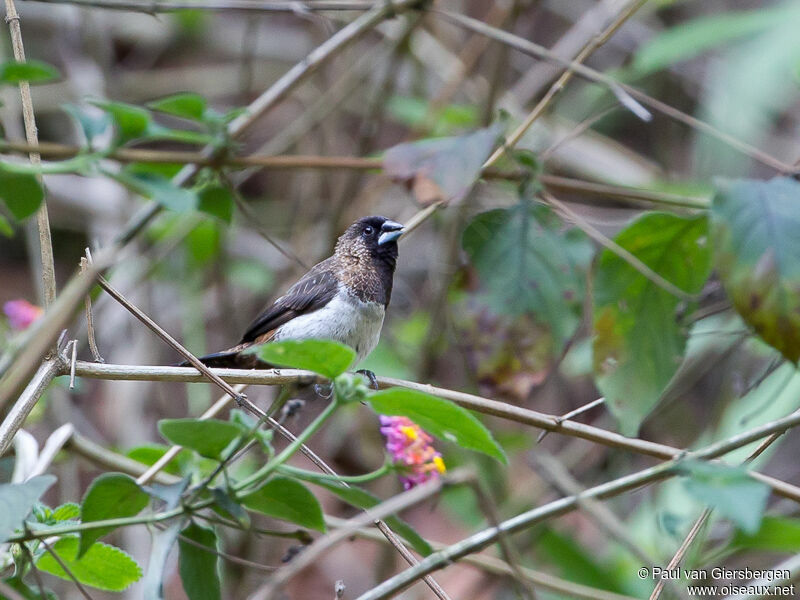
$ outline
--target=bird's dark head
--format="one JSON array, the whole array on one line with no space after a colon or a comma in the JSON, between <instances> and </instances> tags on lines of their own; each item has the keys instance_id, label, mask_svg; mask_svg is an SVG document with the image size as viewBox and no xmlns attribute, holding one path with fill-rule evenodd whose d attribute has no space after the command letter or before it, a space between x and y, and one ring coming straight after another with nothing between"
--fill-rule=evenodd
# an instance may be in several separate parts
<instances>
[{"instance_id":1,"label":"bird's dark head","mask_svg":"<svg viewBox=\"0 0 800 600\"><path fill-rule=\"evenodd\" d=\"M375 259L390 263L393 267L398 255L397 239L403 234L403 225L385 217L379 216L368 216L360 219L351 225L338 240L336 246L336 253L341 256L354 257L360 259L366 258Z\"/></svg>"}]
</instances>

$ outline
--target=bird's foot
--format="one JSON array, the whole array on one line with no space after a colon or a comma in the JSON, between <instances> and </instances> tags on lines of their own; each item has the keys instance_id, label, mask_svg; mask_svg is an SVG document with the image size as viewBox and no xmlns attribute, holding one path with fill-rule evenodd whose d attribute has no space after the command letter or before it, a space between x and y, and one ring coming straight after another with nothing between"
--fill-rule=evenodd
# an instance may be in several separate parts
<instances>
[{"instance_id":1,"label":"bird's foot","mask_svg":"<svg viewBox=\"0 0 800 600\"><path fill-rule=\"evenodd\" d=\"M320 397L324 399L329 399L333 396L334 387L332 382L327 383L316 383L313 387L316 394Z\"/></svg>"},{"instance_id":2,"label":"bird's foot","mask_svg":"<svg viewBox=\"0 0 800 600\"><path fill-rule=\"evenodd\" d=\"M377 390L379 389L379 386L377 378L374 372L370 370L365 369L361 369L356 371L356 373L363 375L367 378L369 384L372 389Z\"/></svg>"}]
</instances>

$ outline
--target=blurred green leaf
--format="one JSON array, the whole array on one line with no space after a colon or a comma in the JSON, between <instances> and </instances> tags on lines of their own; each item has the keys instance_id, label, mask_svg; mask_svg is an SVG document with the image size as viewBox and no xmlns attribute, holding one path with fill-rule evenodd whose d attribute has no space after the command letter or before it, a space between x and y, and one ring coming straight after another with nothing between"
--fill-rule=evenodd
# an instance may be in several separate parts
<instances>
[{"instance_id":1,"label":"blurred green leaf","mask_svg":"<svg viewBox=\"0 0 800 600\"><path fill-rule=\"evenodd\" d=\"M715 264L727 293L740 315L765 341L795 364L800 358L800 220L800 183L785 176L768 181L740 180L719 183L712 207L712 217Z\"/></svg>"},{"instance_id":2,"label":"blurred green leaf","mask_svg":"<svg viewBox=\"0 0 800 600\"><path fill-rule=\"evenodd\" d=\"M33 478L23 483L11 484L0 484L0 505L3 509L0 513L0 542L5 541L17 528L21 526L23 521L37 501L57 479L51 475L41 475Z\"/></svg>"},{"instance_id":3,"label":"blurred green leaf","mask_svg":"<svg viewBox=\"0 0 800 600\"><path fill-rule=\"evenodd\" d=\"M453 442L464 448L481 452L504 463L508 462L505 454L486 427L470 412L449 401L414 390L396 387L390 389L371 393L368 398L368 402L376 412L390 416L406 416L427 432L439 438Z\"/></svg>"},{"instance_id":4,"label":"blurred green leaf","mask_svg":"<svg viewBox=\"0 0 800 600\"><path fill-rule=\"evenodd\" d=\"M219 459L224 451L232 442L245 433L244 428L234 423L213 419L202 420L191 418L182 418L178 419L163 419L158 422L158 429L162 436L173 444L192 449L202 456L215 459Z\"/></svg>"},{"instance_id":5,"label":"blurred green leaf","mask_svg":"<svg viewBox=\"0 0 800 600\"><path fill-rule=\"evenodd\" d=\"M577 542L566 534L548 528L535 534L536 538L534 542L536 550L544 555L558 567L562 575L572 581L603 590L622 592L618 582L611 574L606 565L599 562L596 554L585 549Z\"/></svg>"},{"instance_id":6,"label":"blurred green leaf","mask_svg":"<svg viewBox=\"0 0 800 600\"><path fill-rule=\"evenodd\" d=\"M177 186L168 178L160 175L145 173L122 171L116 175L120 181L142 195L161 204L168 209L178 212L184 212L193 210L197 207L198 201L197 194L192 190Z\"/></svg>"},{"instance_id":7,"label":"blurred green leaf","mask_svg":"<svg viewBox=\"0 0 800 600\"><path fill-rule=\"evenodd\" d=\"M794 553L800 552L800 519L787 517L764 516L757 531L750 533L738 530L730 544L732 548L745 548L764 551Z\"/></svg>"},{"instance_id":8,"label":"blurred green leaf","mask_svg":"<svg viewBox=\"0 0 800 600\"><path fill-rule=\"evenodd\" d=\"M201 189L198 194L198 209L203 212L207 213L220 219L226 223L230 223L233 217L234 205L234 199L230 190L226 187L218 185L212 184Z\"/></svg>"},{"instance_id":9,"label":"blurred green leaf","mask_svg":"<svg viewBox=\"0 0 800 600\"><path fill-rule=\"evenodd\" d=\"M13 228L7 219L0 213L0 234L1 234L7 237L13 237L14 233Z\"/></svg>"},{"instance_id":10,"label":"blurred green leaf","mask_svg":"<svg viewBox=\"0 0 800 600\"><path fill-rule=\"evenodd\" d=\"M41 61L33 60L23 62L9 61L0 63L0 84L17 84L23 81L26 81L32 84L48 82L60 77L59 71L51 65Z\"/></svg>"},{"instance_id":11,"label":"blurred green leaf","mask_svg":"<svg viewBox=\"0 0 800 600\"><path fill-rule=\"evenodd\" d=\"M337 482L323 476L316 476L311 473L304 473L301 478L314 484L324 488L334 494L346 503L358 508L369 509L381 503L381 499L361 488L351 485L347 487ZM412 547L416 551L425 557L434 551L429 544L407 523L398 517L390 516L384 519L394 532L402 536Z\"/></svg>"},{"instance_id":12,"label":"blurred green leaf","mask_svg":"<svg viewBox=\"0 0 800 600\"><path fill-rule=\"evenodd\" d=\"M181 531L179 541L179 571L184 590L189 600L221 600L221 589L218 557L216 553L218 543L216 533L212 530L193 523Z\"/></svg>"},{"instance_id":13,"label":"blurred green leaf","mask_svg":"<svg viewBox=\"0 0 800 600\"><path fill-rule=\"evenodd\" d=\"M387 150L384 156L384 172L392 178L411 184L418 201L423 204L429 204L437 201L458 202L465 196L479 176L484 162L488 158L501 131L499 126L496 125L461 136L424 140L399 144Z\"/></svg>"},{"instance_id":14,"label":"blurred green leaf","mask_svg":"<svg viewBox=\"0 0 800 600\"><path fill-rule=\"evenodd\" d=\"M356 357L355 351L343 344L330 340L306 339L308 340L289 340L269 343L254 348L260 359L268 363L283 367L302 369L312 371L332 379L346 371L352 364Z\"/></svg>"},{"instance_id":15,"label":"blurred green leaf","mask_svg":"<svg viewBox=\"0 0 800 600\"><path fill-rule=\"evenodd\" d=\"M203 121L207 105L206 99L195 93L179 93L148 103L147 106L156 111L196 121Z\"/></svg>"},{"instance_id":16,"label":"blurred green leaf","mask_svg":"<svg viewBox=\"0 0 800 600\"><path fill-rule=\"evenodd\" d=\"M675 321L679 300L644 276L617 255L606 249L601 253L594 284L594 327L593 360L596 383L606 398L607 405L618 421L623 435L635 435L642 421L656 404L666 386L681 364L687 337L686 331ZM709 274L711 261L707 218L703 216L686 218L664 213L646 213L616 236L615 241L664 278L686 292L696 293L701 290Z\"/></svg>"},{"instance_id":17,"label":"blurred green leaf","mask_svg":"<svg viewBox=\"0 0 800 600\"><path fill-rule=\"evenodd\" d=\"M221 233L220 228L216 222L212 220L206 219L200 223L190 231L186 238L186 242L192 259L198 264L203 265L207 263L217 256L221 248Z\"/></svg>"},{"instance_id":18,"label":"blurred green leaf","mask_svg":"<svg viewBox=\"0 0 800 600\"><path fill-rule=\"evenodd\" d=\"M695 498L713 508L732 521L746 533L753 534L758 531L770 492L768 485L750 477L745 468L700 461L687 461L679 466L680 471L689 476L683 481L687 491Z\"/></svg>"},{"instance_id":19,"label":"blurred green leaf","mask_svg":"<svg viewBox=\"0 0 800 600\"><path fill-rule=\"evenodd\" d=\"M144 136L148 131L152 123L152 119L150 113L146 110L140 107L121 102L102 101L96 100L90 103L107 112L111 118L117 130L118 142L123 143Z\"/></svg>"},{"instance_id":20,"label":"blurred green leaf","mask_svg":"<svg viewBox=\"0 0 800 600\"><path fill-rule=\"evenodd\" d=\"M130 458L146 465L151 466L164 456L170 447L162 444L148 444L132 448L125 453ZM190 450L182 449L177 456L168 462L162 470L167 473L177 475L181 474L181 464L190 459Z\"/></svg>"},{"instance_id":21,"label":"blurred green leaf","mask_svg":"<svg viewBox=\"0 0 800 600\"><path fill-rule=\"evenodd\" d=\"M150 553L148 560L147 571L141 584L142 593L141 597L148 600L164 600L164 587L167 560L178 536L182 523L176 520L164 529L154 530L152 534L152 541Z\"/></svg>"},{"instance_id":22,"label":"blurred green leaf","mask_svg":"<svg viewBox=\"0 0 800 600\"><path fill-rule=\"evenodd\" d=\"M89 487L82 500L81 517L83 523L88 523L110 519L136 516L149 502L149 497L130 476L120 473L104 473L96 478ZM80 536L79 557L83 555L93 544L97 540L115 529L114 526L83 531Z\"/></svg>"},{"instance_id":23,"label":"blurred green leaf","mask_svg":"<svg viewBox=\"0 0 800 600\"><path fill-rule=\"evenodd\" d=\"M95 138L105 133L105 132L111 124L111 120L107 111L96 115L88 111L84 108L73 104L67 103L60 106L76 122L84 136L87 143L91 144Z\"/></svg>"},{"instance_id":24,"label":"blurred green leaf","mask_svg":"<svg viewBox=\"0 0 800 600\"><path fill-rule=\"evenodd\" d=\"M304 527L324 532L325 526L322 510L319 503L313 494L304 486L295 480L284 477L274 477L261 487L241 498L242 503L249 508L275 518L288 521Z\"/></svg>"},{"instance_id":25,"label":"blurred green leaf","mask_svg":"<svg viewBox=\"0 0 800 600\"><path fill-rule=\"evenodd\" d=\"M432 113L433 118L430 125L430 133L435 136L451 134L459 130L475 127L479 121L479 111L475 105L467 104L449 104L440 108ZM429 99L394 95L390 98L386 106L388 113L397 121L410 127L419 127L426 125L425 120L431 107Z\"/></svg>"},{"instance_id":26,"label":"blurred green leaf","mask_svg":"<svg viewBox=\"0 0 800 600\"><path fill-rule=\"evenodd\" d=\"M248 512L235 500L231 496L227 491L220 488L212 488L211 490L215 503L212 508L216 512L239 523L241 525L246 528L250 528L250 517Z\"/></svg>"},{"instance_id":27,"label":"blurred green leaf","mask_svg":"<svg viewBox=\"0 0 800 600\"><path fill-rule=\"evenodd\" d=\"M0 197L5 203L14 218L21 221L34 214L38 209L44 197L44 191L36 175L31 173L19 173L4 169L0 161Z\"/></svg>"},{"instance_id":28,"label":"blurred green leaf","mask_svg":"<svg viewBox=\"0 0 800 600\"><path fill-rule=\"evenodd\" d=\"M640 76L656 71L680 61L692 58L708 50L743 37L758 33L775 25L787 17L791 9L787 10L787 6L779 5L751 11L727 12L701 17L682 23L658 34L637 50L632 65L633 70Z\"/></svg>"},{"instance_id":29,"label":"blurred green leaf","mask_svg":"<svg viewBox=\"0 0 800 600\"><path fill-rule=\"evenodd\" d=\"M52 544L53 550L66 565L70 572L82 583L102 590L118 592L124 590L142 577L142 570L135 560L121 549L99 542L94 543L82 557L78 558L79 541L77 537L64 537ZM69 581L73 580L49 553L45 553L37 560L36 565L38 569Z\"/></svg>"},{"instance_id":30,"label":"blurred green leaf","mask_svg":"<svg viewBox=\"0 0 800 600\"><path fill-rule=\"evenodd\" d=\"M563 345L572 335L580 322L584 295L584 277L593 249L587 238L580 232L559 232L560 224L546 207L523 201L508 209L498 209L479 214L469 224L463 233L462 244L487 291L489 303L498 313L516 316L532 312L538 321L550 328L555 338Z\"/></svg>"}]
</instances>

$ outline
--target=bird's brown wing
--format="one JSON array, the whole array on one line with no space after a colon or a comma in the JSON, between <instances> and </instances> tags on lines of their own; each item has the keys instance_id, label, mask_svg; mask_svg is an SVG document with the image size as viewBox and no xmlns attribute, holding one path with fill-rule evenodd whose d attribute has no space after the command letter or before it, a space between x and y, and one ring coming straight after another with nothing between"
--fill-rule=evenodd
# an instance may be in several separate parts
<instances>
[{"instance_id":1,"label":"bird's brown wing","mask_svg":"<svg viewBox=\"0 0 800 600\"><path fill-rule=\"evenodd\" d=\"M269 341L277 328L298 316L313 312L326 305L337 293L339 283L334 274L333 256L317 264L288 290L286 294L279 298L253 321L241 339L240 344L260 343Z\"/></svg>"}]
</instances>

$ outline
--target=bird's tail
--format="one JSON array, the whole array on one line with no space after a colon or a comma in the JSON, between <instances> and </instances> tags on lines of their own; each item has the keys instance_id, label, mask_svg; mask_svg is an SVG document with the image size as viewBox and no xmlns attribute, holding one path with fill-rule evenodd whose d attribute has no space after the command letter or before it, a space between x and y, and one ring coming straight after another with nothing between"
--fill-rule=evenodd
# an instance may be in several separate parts
<instances>
[{"instance_id":1,"label":"bird's tail","mask_svg":"<svg viewBox=\"0 0 800 600\"><path fill-rule=\"evenodd\" d=\"M244 353L243 351L250 347L253 344L240 344L236 346L228 349L206 355L198 358L204 364L209 367L220 368L254 368L258 366L260 362L255 354ZM188 361L183 361L178 366L192 366Z\"/></svg>"}]
</instances>

